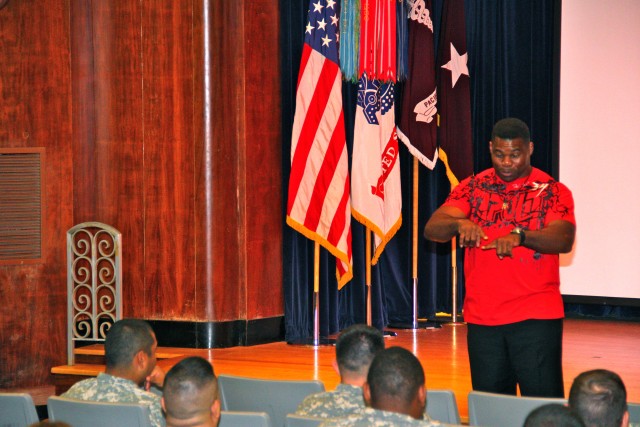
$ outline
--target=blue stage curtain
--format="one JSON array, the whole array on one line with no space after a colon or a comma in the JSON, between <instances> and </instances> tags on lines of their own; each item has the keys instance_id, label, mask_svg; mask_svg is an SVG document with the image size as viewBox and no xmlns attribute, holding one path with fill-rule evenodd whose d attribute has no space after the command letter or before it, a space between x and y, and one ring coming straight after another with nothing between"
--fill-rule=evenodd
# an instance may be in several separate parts
<instances>
[{"instance_id":1,"label":"blue stage curtain","mask_svg":"<svg viewBox=\"0 0 640 427\"><path fill-rule=\"evenodd\" d=\"M558 85L560 0L540 0L532 3L519 0L465 0L470 79L475 171L479 171L491 166L488 150L491 129L495 121L507 116L519 117L529 124L535 146L532 164L557 176L558 150ZM389 324L408 323L412 322L412 225L413 161L403 144L399 144L403 195L403 225L385 250L378 264L372 267L372 324L380 329ZM364 227L352 220L354 277L341 291L337 290L334 257L321 248L320 267L320 335L326 337L354 323L363 323L366 319L366 305ZM286 339L291 343L311 338L313 331L313 242L284 224L283 259ZM296 86L308 6L308 0L280 0L281 37L283 168L283 224L286 210L286 199L290 169L291 130L294 116ZM433 317L437 312L452 312L450 244L435 244L420 238L418 252L419 318ZM419 175L419 235L431 213L443 202L449 192L449 183L440 162L432 172L421 165ZM343 83L344 109L348 149L351 154L357 87L353 83ZM463 255L458 250L458 302L460 311L464 294ZM435 0L434 5L434 22L437 35L443 0ZM398 84L396 105L401 105L401 88Z\"/></svg>"}]
</instances>

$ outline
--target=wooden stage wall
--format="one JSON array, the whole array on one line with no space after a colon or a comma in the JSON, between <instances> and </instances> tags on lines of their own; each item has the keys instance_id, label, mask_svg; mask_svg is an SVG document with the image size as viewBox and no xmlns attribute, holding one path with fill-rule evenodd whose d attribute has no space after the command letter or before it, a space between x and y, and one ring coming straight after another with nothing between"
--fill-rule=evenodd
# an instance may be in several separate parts
<instances>
[{"instance_id":1,"label":"wooden stage wall","mask_svg":"<svg viewBox=\"0 0 640 427\"><path fill-rule=\"evenodd\" d=\"M0 348L4 349L0 369L0 389L51 384L49 369L66 361L66 230L83 221L102 221L123 232L123 315L157 321L159 326L178 324L196 344L240 343L281 338L284 312L282 284L282 225L279 36L278 2L263 0L244 1L186 0L180 2L113 0L10 0L0 11L0 147L44 147L47 155L44 170L43 262L38 264L0 264Z\"/></svg>"}]
</instances>

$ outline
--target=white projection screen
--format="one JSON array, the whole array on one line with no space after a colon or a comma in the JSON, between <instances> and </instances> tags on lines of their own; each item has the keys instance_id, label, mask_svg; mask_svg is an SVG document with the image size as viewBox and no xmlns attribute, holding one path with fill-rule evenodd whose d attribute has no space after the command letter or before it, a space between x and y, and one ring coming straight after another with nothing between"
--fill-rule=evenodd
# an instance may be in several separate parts
<instances>
[{"instance_id":1,"label":"white projection screen","mask_svg":"<svg viewBox=\"0 0 640 427\"><path fill-rule=\"evenodd\" d=\"M559 166L560 180L569 186L574 195L578 228L573 253L561 256L561 291L563 295L640 299L640 188L635 186L640 183L640 0L562 0L560 112L560 149Z\"/></svg>"}]
</instances>

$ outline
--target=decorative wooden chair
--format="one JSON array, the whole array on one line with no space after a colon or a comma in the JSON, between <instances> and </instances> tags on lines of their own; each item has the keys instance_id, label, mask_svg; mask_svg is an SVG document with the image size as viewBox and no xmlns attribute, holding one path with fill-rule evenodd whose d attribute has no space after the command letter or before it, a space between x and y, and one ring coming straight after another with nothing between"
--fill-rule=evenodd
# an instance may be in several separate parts
<instances>
[{"instance_id":1,"label":"decorative wooden chair","mask_svg":"<svg viewBox=\"0 0 640 427\"><path fill-rule=\"evenodd\" d=\"M122 264L121 232L111 226L97 222L87 222L76 225L67 231L67 342L68 364L73 365L75 361L74 349L77 342L104 342L107 332L111 325L122 318L121 288L122 284Z\"/></svg>"}]
</instances>

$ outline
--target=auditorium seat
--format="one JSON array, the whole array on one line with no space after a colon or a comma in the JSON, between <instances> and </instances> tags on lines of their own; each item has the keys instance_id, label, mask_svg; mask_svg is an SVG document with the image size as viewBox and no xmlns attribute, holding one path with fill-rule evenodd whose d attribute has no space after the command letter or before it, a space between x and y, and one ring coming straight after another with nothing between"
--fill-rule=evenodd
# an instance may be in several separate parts
<instances>
[{"instance_id":1,"label":"auditorium seat","mask_svg":"<svg viewBox=\"0 0 640 427\"><path fill-rule=\"evenodd\" d=\"M287 414L286 419L285 427L316 427L326 420L325 418L312 417L293 414Z\"/></svg>"},{"instance_id":2,"label":"auditorium seat","mask_svg":"<svg viewBox=\"0 0 640 427\"><path fill-rule=\"evenodd\" d=\"M294 412L301 401L309 394L325 391L324 384L316 380L273 380L242 377L220 374L218 378L221 406L222 410L231 411L265 412L269 414L272 426L277 427L284 427L286 415Z\"/></svg>"},{"instance_id":3,"label":"auditorium seat","mask_svg":"<svg viewBox=\"0 0 640 427\"><path fill-rule=\"evenodd\" d=\"M527 397L516 396L482 392L476 391L471 391L468 396L469 426L511 427L516 426L522 426L526 418L532 410L548 403L553 403L566 404L568 400L559 398L549 398Z\"/></svg>"},{"instance_id":4,"label":"auditorium seat","mask_svg":"<svg viewBox=\"0 0 640 427\"><path fill-rule=\"evenodd\" d=\"M149 407L144 405L129 403L117 403L85 401L56 396L51 396L48 400L47 407L50 420L66 422L74 427L109 427L113 426L126 427L151 427L149 415Z\"/></svg>"},{"instance_id":5,"label":"auditorium seat","mask_svg":"<svg viewBox=\"0 0 640 427\"><path fill-rule=\"evenodd\" d=\"M636 424L640 424L640 403L628 403L629 418L629 422L632 423Z\"/></svg>"},{"instance_id":6,"label":"auditorium seat","mask_svg":"<svg viewBox=\"0 0 640 427\"><path fill-rule=\"evenodd\" d=\"M220 423L219 423L218 427L245 427L249 426L254 427L271 427L270 419L268 414L264 412L251 412L229 411L221 411Z\"/></svg>"},{"instance_id":7,"label":"auditorium seat","mask_svg":"<svg viewBox=\"0 0 640 427\"><path fill-rule=\"evenodd\" d=\"M456 401L455 394L450 390L435 390L427 390L427 412L432 419L440 422L449 424L460 425L461 421Z\"/></svg>"},{"instance_id":8,"label":"auditorium seat","mask_svg":"<svg viewBox=\"0 0 640 427\"><path fill-rule=\"evenodd\" d=\"M39 420L35 406L31 396L26 393L0 393L0 426L17 426L21 427L28 426L33 423L37 423Z\"/></svg>"}]
</instances>

